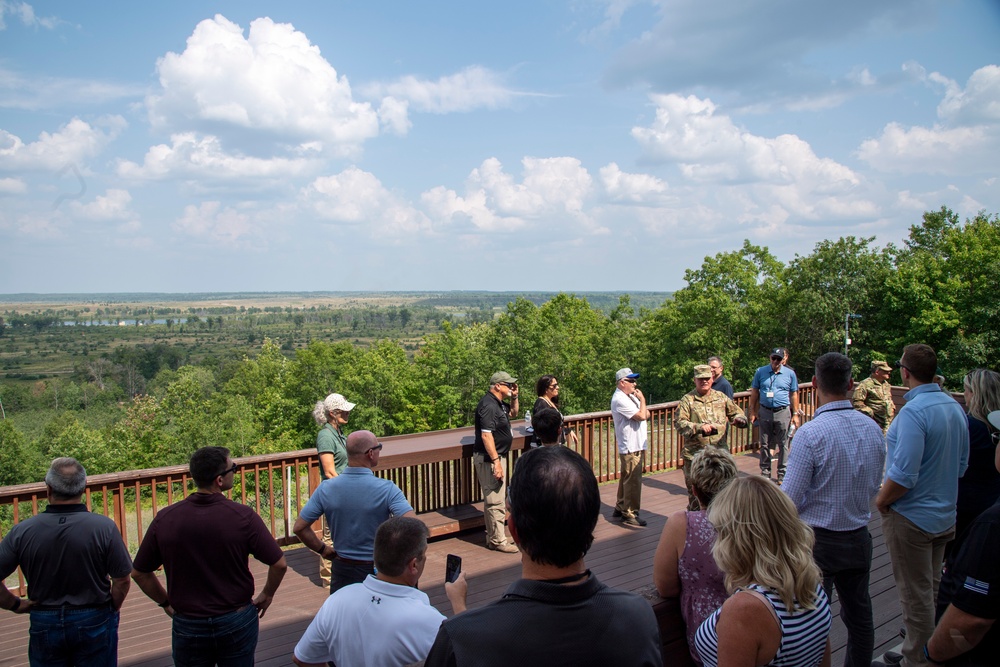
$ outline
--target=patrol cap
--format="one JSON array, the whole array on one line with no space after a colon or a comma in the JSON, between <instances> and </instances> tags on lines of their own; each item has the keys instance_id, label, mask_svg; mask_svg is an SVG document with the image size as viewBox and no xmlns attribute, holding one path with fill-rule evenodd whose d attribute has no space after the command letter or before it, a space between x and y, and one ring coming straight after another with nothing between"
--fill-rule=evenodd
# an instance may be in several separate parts
<instances>
[{"instance_id":1,"label":"patrol cap","mask_svg":"<svg viewBox=\"0 0 1000 667\"><path fill-rule=\"evenodd\" d=\"M886 361L879 360L871 361L871 370L881 370L891 372L892 368Z\"/></svg>"},{"instance_id":2,"label":"patrol cap","mask_svg":"<svg viewBox=\"0 0 1000 667\"><path fill-rule=\"evenodd\" d=\"M633 379L637 378L641 375L638 373L633 373L631 369L626 367L618 370L615 377L616 383L626 378Z\"/></svg>"},{"instance_id":3,"label":"patrol cap","mask_svg":"<svg viewBox=\"0 0 1000 667\"><path fill-rule=\"evenodd\" d=\"M694 370L693 379L702 379L711 378L712 376L711 370L710 366L701 364L694 366Z\"/></svg>"},{"instance_id":4,"label":"patrol cap","mask_svg":"<svg viewBox=\"0 0 1000 667\"><path fill-rule=\"evenodd\" d=\"M508 383L515 384L517 383L517 379L513 377L508 373L504 371L498 371L493 374L490 379L490 386L501 383Z\"/></svg>"}]
</instances>

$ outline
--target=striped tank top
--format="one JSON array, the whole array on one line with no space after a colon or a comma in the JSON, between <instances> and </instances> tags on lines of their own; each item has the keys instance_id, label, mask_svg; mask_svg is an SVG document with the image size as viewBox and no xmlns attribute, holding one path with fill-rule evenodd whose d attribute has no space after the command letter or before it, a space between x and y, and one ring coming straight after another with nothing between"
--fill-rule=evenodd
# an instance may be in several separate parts
<instances>
[{"instance_id":1,"label":"striped tank top","mask_svg":"<svg viewBox=\"0 0 1000 667\"><path fill-rule=\"evenodd\" d=\"M781 627L781 642L774 658L768 665L774 667L813 667L819 664L823 656L832 621L828 599L821 585L817 584L815 609L790 612L775 591L753 583L744 590L752 590L764 596L773 608ZM701 624L695 634L695 647L705 667L718 667L718 645L717 624L721 607Z\"/></svg>"}]
</instances>

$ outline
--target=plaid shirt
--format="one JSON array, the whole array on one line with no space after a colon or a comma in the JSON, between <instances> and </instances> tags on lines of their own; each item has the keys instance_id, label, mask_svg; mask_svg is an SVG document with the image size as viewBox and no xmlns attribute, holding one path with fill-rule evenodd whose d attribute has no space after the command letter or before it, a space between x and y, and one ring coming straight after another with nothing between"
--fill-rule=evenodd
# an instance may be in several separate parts
<instances>
[{"instance_id":1,"label":"plaid shirt","mask_svg":"<svg viewBox=\"0 0 1000 667\"><path fill-rule=\"evenodd\" d=\"M825 404L817 409L813 419L800 427L796 432L782 488L798 509L801 519L811 526L836 531L851 531L868 525L871 515L871 501L880 488L886 452L882 431L871 418L853 409L849 400L841 400Z\"/></svg>"}]
</instances>

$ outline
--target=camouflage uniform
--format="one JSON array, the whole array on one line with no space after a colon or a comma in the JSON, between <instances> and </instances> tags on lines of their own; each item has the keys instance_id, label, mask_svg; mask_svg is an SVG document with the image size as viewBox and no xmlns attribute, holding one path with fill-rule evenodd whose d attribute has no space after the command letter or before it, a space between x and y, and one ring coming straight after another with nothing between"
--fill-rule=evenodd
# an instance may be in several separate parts
<instances>
[{"instance_id":1,"label":"camouflage uniform","mask_svg":"<svg viewBox=\"0 0 1000 667\"><path fill-rule=\"evenodd\" d=\"M853 395L852 402L854 408L872 418L882 429L885 435L894 415L894 405L891 393L891 384L887 381L878 381L875 377L870 376L859 383L856 387Z\"/></svg>"},{"instance_id":2,"label":"camouflage uniform","mask_svg":"<svg viewBox=\"0 0 1000 667\"><path fill-rule=\"evenodd\" d=\"M688 477L690 462L694 455L707 445L716 446L727 449L726 439L727 427L730 422L745 415L735 402L720 391L710 390L704 397L695 390L683 396L679 402L674 423L678 432L683 438L682 456L684 463L683 471L689 498L688 511L696 511L700 509L700 504L692 492ZM710 435L703 434L701 424L712 423L718 431Z\"/></svg>"}]
</instances>

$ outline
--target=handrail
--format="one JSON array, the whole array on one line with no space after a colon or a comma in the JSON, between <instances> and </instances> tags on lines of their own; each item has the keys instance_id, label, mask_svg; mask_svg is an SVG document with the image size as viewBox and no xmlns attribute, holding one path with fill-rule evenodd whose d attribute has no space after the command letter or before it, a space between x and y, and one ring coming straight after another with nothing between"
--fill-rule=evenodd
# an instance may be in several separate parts
<instances>
[{"instance_id":1,"label":"handrail","mask_svg":"<svg viewBox=\"0 0 1000 667\"><path fill-rule=\"evenodd\" d=\"M395 481L419 514L481 501L482 495L472 464L473 427L385 437L377 475ZM317 451L312 448L288 452L238 458L234 486L228 496L257 510L280 545L290 545L300 541L290 530L302 507L320 482ZM195 491L187 464L90 476L87 480L85 499L88 509L113 519L126 545L134 552L156 512ZM567 416L566 423L578 436L577 450L590 462L600 483L618 479L620 472L611 411L604 411ZM678 400L650 406L649 444L644 472L658 472L678 466L682 440L673 427ZM46 504L46 485L42 482L0 487L0 539L6 526L17 524L23 517L36 515ZM751 428L732 428L728 441L733 453L746 451L754 441ZM515 460L529 440L522 420L512 424L515 437L511 456ZM801 384L799 390L800 404L810 419L813 405L811 384ZM734 398L746 413L748 409L749 392L740 392ZM18 572L18 585L23 593L24 583Z\"/></svg>"}]
</instances>

